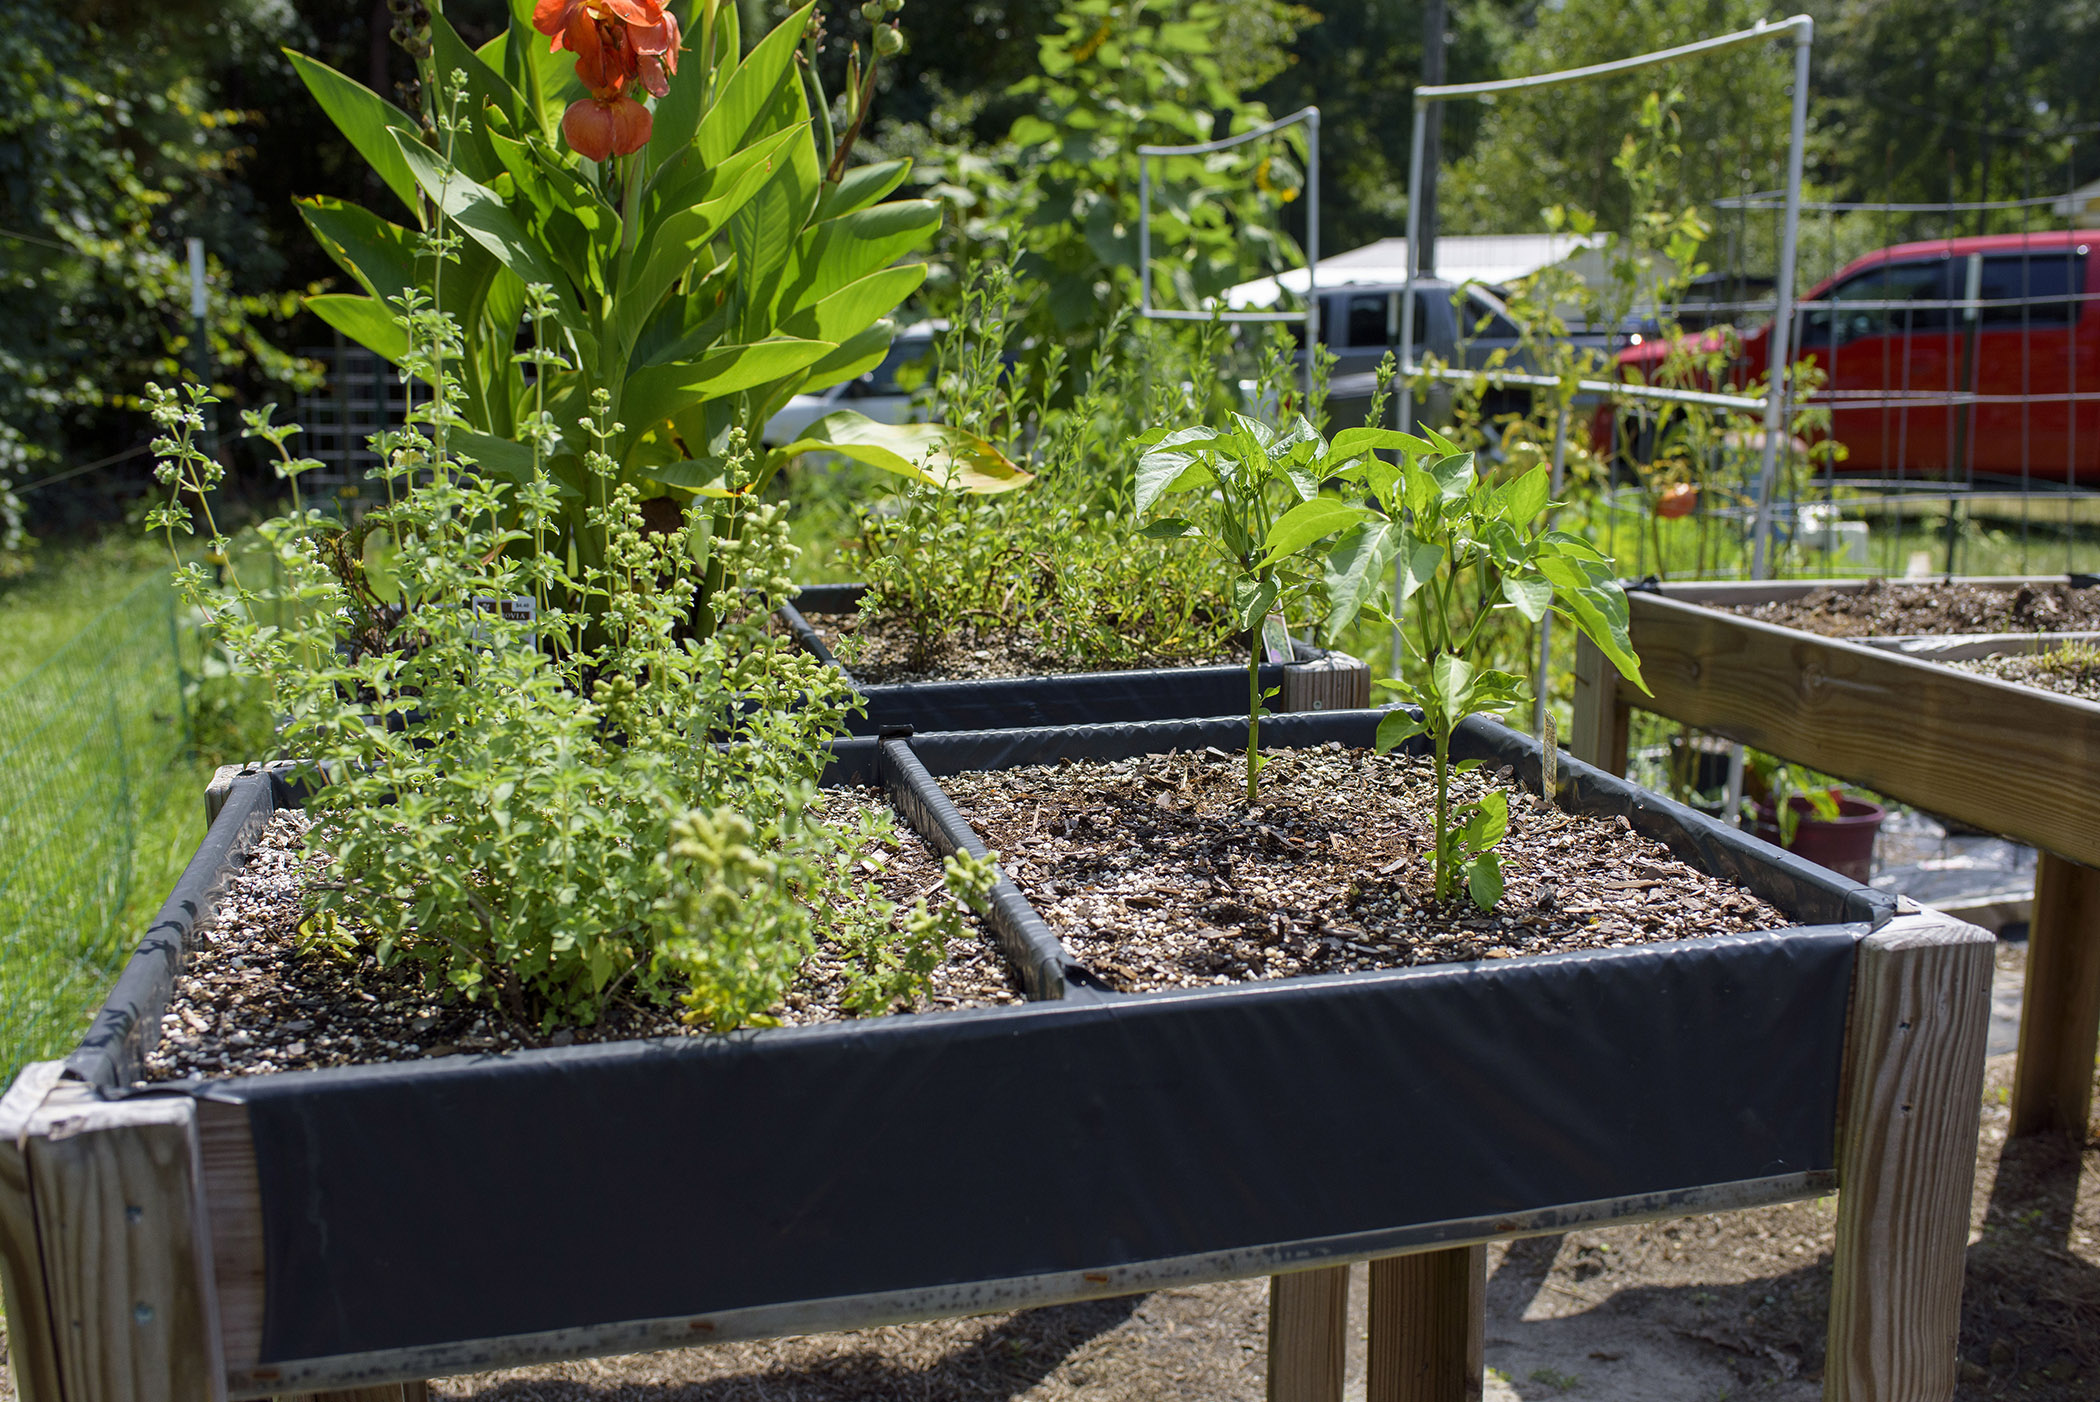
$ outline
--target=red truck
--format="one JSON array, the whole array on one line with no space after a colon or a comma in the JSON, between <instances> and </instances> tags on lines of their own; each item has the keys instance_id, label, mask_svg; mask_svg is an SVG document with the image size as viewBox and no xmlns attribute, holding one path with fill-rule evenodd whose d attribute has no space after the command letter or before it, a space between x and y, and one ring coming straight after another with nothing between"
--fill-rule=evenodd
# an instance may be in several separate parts
<instances>
[{"instance_id":1,"label":"red truck","mask_svg":"<svg viewBox=\"0 0 2100 1402\"><path fill-rule=\"evenodd\" d=\"M1832 410L1831 435L1848 450L1838 472L1879 476L1981 476L2100 484L2100 298L2089 256L2100 231L2074 231L1969 237L1892 246L1859 258L1801 299L1795 357L1814 359L1829 377L1817 400ZM1768 368L1770 322L1743 335L1729 378L1734 385L1749 385ZM1650 379L1668 347L1653 340L1621 351L1616 364ZM1612 408L1606 404L1593 424L1600 444L1610 442Z\"/></svg>"}]
</instances>

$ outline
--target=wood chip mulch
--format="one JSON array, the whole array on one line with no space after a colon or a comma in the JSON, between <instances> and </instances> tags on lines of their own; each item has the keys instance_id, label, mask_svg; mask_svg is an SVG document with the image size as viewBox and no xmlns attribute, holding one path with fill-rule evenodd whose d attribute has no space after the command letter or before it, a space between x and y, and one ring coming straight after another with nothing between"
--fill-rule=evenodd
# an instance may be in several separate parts
<instances>
[{"instance_id":1,"label":"wood chip mulch","mask_svg":"<svg viewBox=\"0 0 2100 1402\"><path fill-rule=\"evenodd\" d=\"M1525 792L1511 790L1510 829L1500 849L1507 891L1493 913L1481 914L1462 893L1440 907L1432 897L1433 776L1428 759L1330 745L1274 752L1262 774L1260 807L1244 805L1244 757L1217 751L984 772L942 779L942 786L1074 956L1118 991L1138 991L1648 943L1788 926L1789 918L1748 891L1700 872L1618 820L1570 815ZM1476 797L1489 775L1455 777L1454 794Z\"/></svg>"},{"instance_id":2,"label":"wood chip mulch","mask_svg":"<svg viewBox=\"0 0 2100 1402\"><path fill-rule=\"evenodd\" d=\"M493 1006L430 993L415 966L380 968L369 953L345 960L297 951L308 881L325 879L329 858L306 844L313 819L300 810L280 810L273 818L211 920L197 931L163 1019L161 1042L146 1055L146 1076L152 1081L251 1074L652 1037L701 1035L679 1021L679 1007L616 998L596 1024L542 1030L537 1022L510 1018ZM966 939L950 943L947 962L935 971L923 1009L1023 1002L1022 986L982 920L969 913ZM899 816L896 846L872 845L856 876L876 884L902 915L919 895L940 901L941 860ZM786 1024L843 1020L844 971L835 948L819 944L774 1014ZM842 819L851 807L888 807L873 791L829 790L822 794L823 814Z\"/></svg>"},{"instance_id":3,"label":"wood chip mulch","mask_svg":"<svg viewBox=\"0 0 2100 1402\"><path fill-rule=\"evenodd\" d=\"M1159 654L1107 666L1074 659L1023 631L963 629L922 657L914 655L920 644L908 624L894 616L854 613L805 612L805 617L855 679L870 684L1039 677L1090 671L1138 670L1142 668L1246 664L1246 655Z\"/></svg>"},{"instance_id":4,"label":"wood chip mulch","mask_svg":"<svg viewBox=\"0 0 2100 1402\"><path fill-rule=\"evenodd\" d=\"M2066 583L1990 588L1957 582L1899 582L1876 579L1857 590L1816 589L1793 600L1733 607L1731 611L1754 619L1832 637L1990 633L2071 632L2100 629L2100 587L2078 588Z\"/></svg>"}]
</instances>

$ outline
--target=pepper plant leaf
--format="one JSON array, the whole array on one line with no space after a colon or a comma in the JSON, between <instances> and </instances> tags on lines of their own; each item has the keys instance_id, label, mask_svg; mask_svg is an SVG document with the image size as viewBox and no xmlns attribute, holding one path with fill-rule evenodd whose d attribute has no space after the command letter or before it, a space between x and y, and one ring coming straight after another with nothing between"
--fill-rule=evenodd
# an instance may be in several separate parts
<instances>
[{"instance_id":1,"label":"pepper plant leaf","mask_svg":"<svg viewBox=\"0 0 2100 1402\"><path fill-rule=\"evenodd\" d=\"M1299 503L1279 517L1271 528L1265 542L1264 567L1298 553L1319 540L1363 523L1375 514L1364 507L1332 497L1316 496Z\"/></svg>"}]
</instances>

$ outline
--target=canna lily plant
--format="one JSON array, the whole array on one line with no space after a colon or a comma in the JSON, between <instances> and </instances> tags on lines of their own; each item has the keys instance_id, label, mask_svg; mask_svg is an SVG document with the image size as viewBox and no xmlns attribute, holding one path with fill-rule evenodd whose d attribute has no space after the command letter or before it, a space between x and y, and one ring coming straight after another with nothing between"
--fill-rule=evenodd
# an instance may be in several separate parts
<instances>
[{"instance_id":1,"label":"canna lily plant","mask_svg":"<svg viewBox=\"0 0 2100 1402\"><path fill-rule=\"evenodd\" d=\"M400 308L420 297L453 327L445 371L461 388L444 407L451 446L491 478L552 483L560 504L537 546L588 570L601 567L604 536L589 520L626 487L685 512L703 595L695 626L711 627L710 591L727 587L719 547L735 539L743 511L793 455L821 449L937 488L990 493L1024 485L1030 477L976 435L942 425L885 426L848 411L827 416L795 441L753 457L765 422L794 395L850 380L877 365L892 342L892 313L922 282L924 265L897 262L932 237L941 218L936 203L888 198L908 174L903 159L850 167L830 133L828 101L815 77L813 4L799 8L744 52L736 4L701 0L690 32L660 0L512 0L508 31L472 50L439 12L404 44L417 57L424 112L414 116L311 57L289 55L308 88L399 206L382 213L326 197L300 202L307 226L360 291L311 296L306 305L345 336L425 378Z\"/></svg>"}]
</instances>

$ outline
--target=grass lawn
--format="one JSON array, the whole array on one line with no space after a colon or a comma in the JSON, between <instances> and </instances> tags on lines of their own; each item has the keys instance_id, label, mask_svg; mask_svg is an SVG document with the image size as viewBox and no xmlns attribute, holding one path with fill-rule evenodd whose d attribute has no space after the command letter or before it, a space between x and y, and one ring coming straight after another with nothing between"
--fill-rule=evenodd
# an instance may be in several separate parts
<instances>
[{"instance_id":1,"label":"grass lawn","mask_svg":"<svg viewBox=\"0 0 2100 1402\"><path fill-rule=\"evenodd\" d=\"M33 573L0 591L0 871L0 1085L28 1061L61 1056L74 1045L202 836L201 789L210 771L191 755L176 657L175 609L167 559L148 543L119 540L40 549Z\"/></svg>"}]
</instances>

